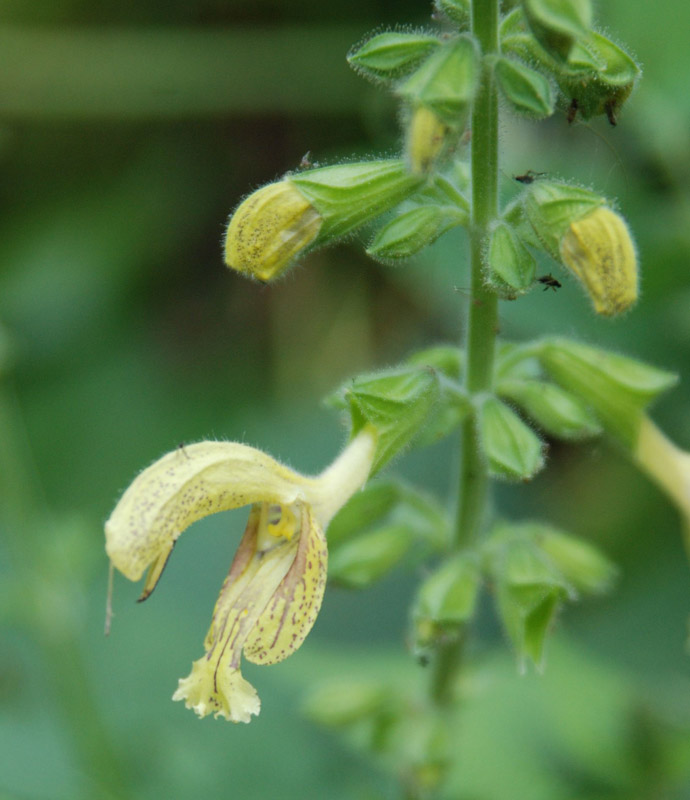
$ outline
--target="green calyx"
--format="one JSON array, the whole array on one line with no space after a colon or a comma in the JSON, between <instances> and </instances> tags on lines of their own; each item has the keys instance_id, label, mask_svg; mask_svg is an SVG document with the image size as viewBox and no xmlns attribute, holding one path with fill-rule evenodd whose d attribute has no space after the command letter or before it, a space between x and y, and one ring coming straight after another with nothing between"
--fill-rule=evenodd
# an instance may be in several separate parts
<instances>
[{"instance_id":1,"label":"green calyx","mask_svg":"<svg viewBox=\"0 0 690 800\"><path fill-rule=\"evenodd\" d=\"M608 433L619 439L628 447L634 447L644 411L653 400L676 383L677 376L634 359L564 339L554 338L541 343L539 357L541 364L550 377L566 390L577 396L592 409Z\"/></svg>"},{"instance_id":2,"label":"green calyx","mask_svg":"<svg viewBox=\"0 0 690 800\"><path fill-rule=\"evenodd\" d=\"M536 70L516 60L508 58L498 58L495 67L495 72L498 84L503 96L509 104L515 113L532 118L538 119L550 116L554 112L555 99L551 84L547 78Z\"/></svg>"},{"instance_id":3,"label":"green calyx","mask_svg":"<svg viewBox=\"0 0 690 800\"><path fill-rule=\"evenodd\" d=\"M390 31L374 35L355 47L348 55L347 59L350 66L365 77L376 82L387 82L399 79L412 70L433 51L439 47L439 39L434 35L422 33L398 31Z\"/></svg>"},{"instance_id":4,"label":"green calyx","mask_svg":"<svg viewBox=\"0 0 690 800\"><path fill-rule=\"evenodd\" d=\"M490 474L496 478L507 480L529 480L544 466L544 445L534 431L508 406L493 396L483 398L479 408L479 427L482 449L488 465Z\"/></svg>"},{"instance_id":5,"label":"green calyx","mask_svg":"<svg viewBox=\"0 0 690 800\"><path fill-rule=\"evenodd\" d=\"M315 244L325 244L348 233L389 210L415 192L424 183L423 178L410 174L403 160L390 159L351 163L309 170L290 176L289 180L317 211L323 221Z\"/></svg>"},{"instance_id":6,"label":"green calyx","mask_svg":"<svg viewBox=\"0 0 690 800\"><path fill-rule=\"evenodd\" d=\"M498 222L491 231L486 253L484 254L485 280L503 299L514 299L523 294L533 285L536 271L536 261L512 226L504 222Z\"/></svg>"},{"instance_id":7,"label":"green calyx","mask_svg":"<svg viewBox=\"0 0 690 800\"><path fill-rule=\"evenodd\" d=\"M357 377L330 398L331 404L349 409L354 437L364 426L371 426L377 431L377 447L371 474L375 474L392 458L411 443L419 434L432 417L434 408L440 397L440 379L435 371L418 367L405 366L377 373Z\"/></svg>"},{"instance_id":8,"label":"green calyx","mask_svg":"<svg viewBox=\"0 0 690 800\"><path fill-rule=\"evenodd\" d=\"M451 206L424 205L401 213L378 231L367 252L371 257L384 261L399 261L413 256L426 246L431 244L450 229L467 223L468 219L466 211Z\"/></svg>"},{"instance_id":9,"label":"green calyx","mask_svg":"<svg viewBox=\"0 0 690 800\"><path fill-rule=\"evenodd\" d=\"M568 184L546 180L533 181L524 194L522 202L525 214L537 238L545 249L555 260L560 261L560 244L570 225L606 203L605 198L589 190Z\"/></svg>"},{"instance_id":10,"label":"green calyx","mask_svg":"<svg viewBox=\"0 0 690 800\"><path fill-rule=\"evenodd\" d=\"M445 123L455 129L463 128L478 84L480 66L478 50L475 41L468 35L463 35L446 42L431 54L423 64L411 75L398 85L396 92L413 107L424 106L430 109Z\"/></svg>"},{"instance_id":11,"label":"green calyx","mask_svg":"<svg viewBox=\"0 0 690 800\"><path fill-rule=\"evenodd\" d=\"M539 43L549 55L562 61L566 61L573 47L579 38L586 35L591 24L592 13L590 0L522 0L522 7L527 21L532 32Z\"/></svg>"}]
</instances>

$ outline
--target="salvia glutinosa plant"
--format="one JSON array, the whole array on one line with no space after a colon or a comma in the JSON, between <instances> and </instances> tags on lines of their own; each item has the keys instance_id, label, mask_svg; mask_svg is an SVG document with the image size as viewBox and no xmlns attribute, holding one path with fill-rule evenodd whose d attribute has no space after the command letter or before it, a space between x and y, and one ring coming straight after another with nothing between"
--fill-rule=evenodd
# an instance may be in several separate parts
<instances>
[{"instance_id":1,"label":"salvia glutinosa plant","mask_svg":"<svg viewBox=\"0 0 690 800\"><path fill-rule=\"evenodd\" d=\"M631 232L616 203L594 190L531 172L518 177L521 193L504 208L499 204L499 111L537 119L560 113L564 119L604 117L615 124L640 75L640 68L626 51L594 28L589 0L523 0L502 11L497 0L438 0L429 30L380 32L363 40L347 56L352 68L398 98L404 132L401 156L301 169L259 189L242 201L230 217L223 246L229 268L263 282L272 282L313 249L326 246L386 215L366 251L372 258L398 264L458 226L468 231L471 276L464 343L415 352L397 367L352 378L328 399L350 419L350 438L342 453L317 477L306 477L245 444L214 441L179 447L144 470L126 491L106 524L106 550L112 564L132 581L145 577L142 599L152 592L178 537L193 521L217 511L250 505L248 524L215 607L202 654L172 696L197 713L245 723L261 709L255 688L241 676L241 656L258 665L279 662L299 647L314 623L323 596L330 548L331 576L356 589L374 583L404 558L426 559L429 564L409 612L413 653L428 666L426 701L413 707L389 686L344 681L316 692L308 705L319 722L335 727L368 726L371 748L401 764L410 797L426 795L441 786L450 760L448 734L467 635L481 592L488 591L520 664L543 662L546 637L560 608L583 593L602 593L615 575L609 560L590 544L541 520L510 520L490 502L492 481L528 481L546 465L543 435L571 441L605 436L616 442L680 507L687 531L690 520L690 455L677 450L646 415L649 404L676 382L673 375L634 359L565 338L549 336L525 343L497 340L499 300L514 300L534 289L558 288L556 276L537 276L535 253L544 253L581 283L597 314L613 317L632 307L638 295L638 260ZM377 475L398 452L460 433L459 482L448 505L410 486Z\"/></svg>"}]
</instances>

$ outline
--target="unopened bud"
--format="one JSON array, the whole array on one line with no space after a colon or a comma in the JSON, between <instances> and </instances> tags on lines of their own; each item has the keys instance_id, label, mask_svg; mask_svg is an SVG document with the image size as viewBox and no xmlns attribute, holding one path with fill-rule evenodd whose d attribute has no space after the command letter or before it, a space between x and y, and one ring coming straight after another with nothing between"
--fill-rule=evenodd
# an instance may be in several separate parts
<instances>
[{"instance_id":1,"label":"unopened bud","mask_svg":"<svg viewBox=\"0 0 690 800\"><path fill-rule=\"evenodd\" d=\"M572 222L560 244L561 261L571 269L581 281L592 300L596 312L605 316L613 316L626 310L637 300L638 290L637 257L630 233L624 220L609 208L601 207L579 220Z\"/></svg>"},{"instance_id":2,"label":"unopened bud","mask_svg":"<svg viewBox=\"0 0 690 800\"><path fill-rule=\"evenodd\" d=\"M448 139L449 128L438 116L433 110L424 106L417 106L411 114L406 133L405 152L412 174L424 175L429 172L437 159L441 154Z\"/></svg>"},{"instance_id":3,"label":"unopened bud","mask_svg":"<svg viewBox=\"0 0 690 800\"><path fill-rule=\"evenodd\" d=\"M535 234L549 254L570 269L580 281L588 293L598 314L610 316L623 312L636 301L638 292L637 257L629 230L621 216L607 207L605 198L583 188L547 181L532 183L525 195L524 207Z\"/></svg>"},{"instance_id":4,"label":"unopened bud","mask_svg":"<svg viewBox=\"0 0 690 800\"><path fill-rule=\"evenodd\" d=\"M473 100L479 76L479 58L477 48L473 39L465 34L447 42L436 50L416 71L399 86L397 92L414 107L421 105L431 108L442 121L457 130L464 127L470 105Z\"/></svg>"},{"instance_id":5,"label":"unopened bud","mask_svg":"<svg viewBox=\"0 0 690 800\"><path fill-rule=\"evenodd\" d=\"M225 262L231 268L264 281L269 281L282 273L297 255L315 241L322 224L322 219L316 210L287 179L263 187L256 191L242 202L230 219L225 238Z\"/></svg>"}]
</instances>

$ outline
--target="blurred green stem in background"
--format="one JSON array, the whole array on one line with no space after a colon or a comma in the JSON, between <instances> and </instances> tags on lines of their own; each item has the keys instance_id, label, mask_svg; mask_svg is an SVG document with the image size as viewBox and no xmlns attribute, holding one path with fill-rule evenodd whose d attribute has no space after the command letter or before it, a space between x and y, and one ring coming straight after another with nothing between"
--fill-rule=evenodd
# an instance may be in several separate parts
<instances>
[{"instance_id":1,"label":"blurred green stem in background","mask_svg":"<svg viewBox=\"0 0 690 800\"><path fill-rule=\"evenodd\" d=\"M41 655L42 670L71 737L84 780L83 796L123 800L128 796L126 774L107 732L90 685L88 665L84 658L80 641L81 617L74 611L84 605L82 579L69 558L60 558L64 543L55 539L65 533L65 527L47 511L37 472L34 467L21 409L6 376L0 384L0 516L13 574L11 583L18 595L12 605L24 606L20 619L24 620Z\"/></svg>"}]
</instances>

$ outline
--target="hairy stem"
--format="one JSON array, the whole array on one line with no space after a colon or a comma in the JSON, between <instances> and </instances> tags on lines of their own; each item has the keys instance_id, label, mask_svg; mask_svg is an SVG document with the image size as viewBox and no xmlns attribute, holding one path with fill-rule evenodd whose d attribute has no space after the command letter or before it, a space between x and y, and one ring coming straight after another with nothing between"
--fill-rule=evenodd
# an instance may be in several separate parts
<instances>
[{"instance_id":1,"label":"hairy stem","mask_svg":"<svg viewBox=\"0 0 690 800\"><path fill-rule=\"evenodd\" d=\"M472 209L470 236L471 289L466 337L466 361L465 386L470 397L490 390L492 385L498 313L496 295L484 285L482 273L482 257L491 224L498 214L498 102L496 86L488 56L498 51L498 0L476 0L472 5L472 30L481 48L483 65L480 85L473 107L471 122ZM489 481L486 464L480 448L476 414L470 414L462 426L460 461L459 492L452 549L457 551L470 547L478 540L486 514ZM440 647L435 659L430 688L431 699L440 709L452 703L454 683L461 665L463 636L457 640Z\"/></svg>"}]
</instances>

